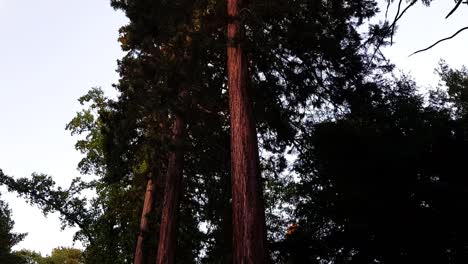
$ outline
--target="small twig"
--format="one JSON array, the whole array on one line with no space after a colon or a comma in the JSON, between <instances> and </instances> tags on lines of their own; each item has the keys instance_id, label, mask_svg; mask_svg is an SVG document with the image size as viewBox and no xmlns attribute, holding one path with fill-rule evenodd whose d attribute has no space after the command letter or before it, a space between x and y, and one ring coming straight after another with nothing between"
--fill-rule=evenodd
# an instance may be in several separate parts
<instances>
[{"instance_id":1,"label":"small twig","mask_svg":"<svg viewBox=\"0 0 468 264\"><path fill-rule=\"evenodd\" d=\"M468 29L468 25L467 27L462 28L456 32L456 33L451 36L440 40L428 47L424 49L419 50L415 52L408 56L410 57L418 53L426 51L432 48L440 43L444 41L449 40L453 38L463 31Z\"/></svg>"},{"instance_id":2,"label":"small twig","mask_svg":"<svg viewBox=\"0 0 468 264\"><path fill-rule=\"evenodd\" d=\"M409 8L415 4L416 4L417 0L413 0L400 14L396 21L393 23L395 23L402 18L402 17Z\"/></svg>"},{"instance_id":3,"label":"small twig","mask_svg":"<svg viewBox=\"0 0 468 264\"><path fill-rule=\"evenodd\" d=\"M409 9L411 7L415 4L416 4L417 0L414 0L400 12L401 8L401 5L402 1L399 2L398 10L394 20L384 31L385 35L381 36L377 42L376 47L376 49L370 59L368 65L370 65L374 59L377 52L380 48L380 47L383 43L386 35L390 34L391 39L390 44L391 46L393 43L393 37L396 24L403 16ZM368 43L370 39L370 37L367 41L360 46L362 46ZM388 7L387 6L386 16L385 14L386 18L387 18Z\"/></svg>"},{"instance_id":4,"label":"small twig","mask_svg":"<svg viewBox=\"0 0 468 264\"><path fill-rule=\"evenodd\" d=\"M449 13L445 18L446 19L452 15L459 7L462 3L463 1L464 0L459 0L455 6Z\"/></svg>"},{"instance_id":5,"label":"small twig","mask_svg":"<svg viewBox=\"0 0 468 264\"><path fill-rule=\"evenodd\" d=\"M391 1L389 0L387 2L386 12L385 13L385 17L384 21L387 21L388 13L390 7Z\"/></svg>"},{"instance_id":6,"label":"small twig","mask_svg":"<svg viewBox=\"0 0 468 264\"><path fill-rule=\"evenodd\" d=\"M396 22L397 22L399 18L400 12L402 1L403 0L400 0L398 6L397 13L396 13L394 21L391 26L391 39L390 43L393 44L393 37L395 30Z\"/></svg>"}]
</instances>

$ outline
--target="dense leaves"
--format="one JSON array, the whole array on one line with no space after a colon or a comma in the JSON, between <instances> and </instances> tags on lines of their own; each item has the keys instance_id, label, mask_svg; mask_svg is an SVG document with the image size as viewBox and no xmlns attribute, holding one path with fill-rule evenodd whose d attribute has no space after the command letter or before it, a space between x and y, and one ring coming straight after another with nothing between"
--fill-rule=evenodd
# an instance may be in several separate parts
<instances>
[{"instance_id":1,"label":"dense leaves","mask_svg":"<svg viewBox=\"0 0 468 264\"><path fill-rule=\"evenodd\" d=\"M0 200L0 263L11 264L22 263L22 259L18 256L12 252L12 247L14 246L22 240L23 240L26 234L22 234L16 233L12 231L14 224L13 220L11 218L11 211L8 206L4 201ZM4 174L0 169L0 175Z\"/></svg>"},{"instance_id":2,"label":"dense leaves","mask_svg":"<svg viewBox=\"0 0 468 264\"><path fill-rule=\"evenodd\" d=\"M53 249L51 255L43 257L40 253L28 250L24 250L16 251L15 254L23 259L24 264L80 264L84 263L82 257L82 251L78 249L72 248L61 247Z\"/></svg>"},{"instance_id":3,"label":"dense leaves","mask_svg":"<svg viewBox=\"0 0 468 264\"><path fill-rule=\"evenodd\" d=\"M352 107L350 113L335 120L328 120L312 126L302 139L303 151L294 165L302 180L297 186L299 201L296 212L297 230L285 240L286 255L300 264L305 257L310 262L330 261L334 263L413 263L417 262L446 263L464 263L467 256L464 246L467 242L466 214L468 197L466 191L468 183L462 173L468 154L466 115L455 115L463 103L457 100L457 90L466 89L464 72L449 70L445 64L441 70L443 79L448 86L448 92L440 90L432 95L431 103L427 104L417 92L414 83L405 79L373 88L370 100L362 99L357 109ZM456 102L450 106L445 102Z\"/></svg>"},{"instance_id":4,"label":"dense leaves","mask_svg":"<svg viewBox=\"0 0 468 264\"><path fill-rule=\"evenodd\" d=\"M119 40L126 54L119 62L118 71L120 78L115 87L118 97L109 100L99 88L94 88L78 100L84 107L67 126L72 135L79 137L75 147L84 155L77 168L86 178L73 180L69 188L58 187L50 176L35 173L29 178L14 178L0 173L0 182L47 213L59 211L63 226L79 226L76 238L86 245L84 252L56 249L49 258L59 259L73 255L85 263L132 263L135 250L146 185L149 179L155 182L154 203L149 214L150 230L144 233L144 253L149 264L155 261L168 156L174 150L172 125L177 115L185 120L183 179L177 236L176 263L232 263L232 227L229 122L226 70L226 45L225 26L230 19L239 19L245 24L245 39L239 39L246 47L250 77L249 83L258 134L264 183L270 257L274 263L465 263L467 259L468 230L467 226L468 182L463 172L468 155L468 70L453 70L443 62L438 69L443 85L423 94L409 77L391 78L392 67L380 54L380 46L388 44L394 27L390 24L369 25L369 32L360 33L366 21L378 12L376 2L371 0L355 1L250 1L239 18L227 18L225 1L208 0L186 1L112 0L112 6L123 11L129 19L129 24L121 28ZM0 202L0 227L3 232L0 257L11 257L11 247L23 237L11 232L10 210ZM16 254L37 261L37 253L24 251ZM181 90L188 95L181 99Z\"/></svg>"}]
</instances>

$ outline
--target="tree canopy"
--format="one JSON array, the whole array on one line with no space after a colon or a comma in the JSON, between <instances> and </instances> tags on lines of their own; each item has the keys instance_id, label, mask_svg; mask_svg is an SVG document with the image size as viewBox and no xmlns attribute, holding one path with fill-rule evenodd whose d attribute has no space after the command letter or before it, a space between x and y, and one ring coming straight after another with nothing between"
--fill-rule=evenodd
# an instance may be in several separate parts
<instances>
[{"instance_id":1,"label":"tree canopy","mask_svg":"<svg viewBox=\"0 0 468 264\"><path fill-rule=\"evenodd\" d=\"M59 212L63 227L79 227L74 239L83 242L85 249L57 248L47 257L25 250L12 254L11 249L24 235L12 233L9 207L0 202L0 231L2 235L0 262L5 258L21 258L29 263L213 263L465 263L467 259L468 230L467 226L468 181L464 175L468 153L468 69L453 69L442 61L437 69L442 84L425 92L408 76L397 76L391 63L381 53L382 46L391 44L396 23L416 1L400 2L394 23L370 24L369 20L378 13L377 2L372 0L348 1L269 0L230 2L211 0L184 1L111 0L112 7L124 12L130 22L120 29L119 41L126 55L118 62L119 81L113 85L119 96L110 100L100 88L93 88L78 100L83 108L65 127L71 134L78 137L75 147L83 156L77 167L83 177L74 179L69 187L59 187L48 174L36 173L25 179L0 173L0 183L41 209L44 213ZM459 0L449 16L460 6Z\"/></svg>"},{"instance_id":2,"label":"tree canopy","mask_svg":"<svg viewBox=\"0 0 468 264\"><path fill-rule=\"evenodd\" d=\"M13 232L14 222L11 218L11 211L8 205L2 200L0 200L0 262L7 264L21 263L21 259L12 251L12 247L19 243L19 242L23 240L26 234L22 234ZM0 169L0 175L2 172Z\"/></svg>"}]
</instances>

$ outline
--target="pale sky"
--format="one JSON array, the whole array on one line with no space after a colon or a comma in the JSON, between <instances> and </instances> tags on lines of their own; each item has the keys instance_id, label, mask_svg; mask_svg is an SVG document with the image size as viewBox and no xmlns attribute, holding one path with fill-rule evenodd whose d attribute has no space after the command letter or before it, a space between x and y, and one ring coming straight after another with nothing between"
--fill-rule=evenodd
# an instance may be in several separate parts
<instances>
[{"instance_id":1,"label":"pale sky","mask_svg":"<svg viewBox=\"0 0 468 264\"><path fill-rule=\"evenodd\" d=\"M422 86L436 85L438 81L438 76L434 73L434 69L442 57L450 66L457 67L464 65L468 65L468 55L467 51L468 43L468 30L461 33L451 40L443 42L428 51L408 57L412 52L428 47L440 39L449 37L463 27L468 26L468 5L461 5L459 8L449 19L445 19L445 17L453 7L453 1L434 1L429 8L419 4L412 6L399 22L399 27L396 35L394 39L395 43L392 47L385 49L385 55L395 63L397 67L411 74L418 84ZM395 1L394 6L395 8L398 1ZM405 6L407 1L403 1ZM392 19L394 15L389 17Z\"/></svg>"},{"instance_id":2,"label":"pale sky","mask_svg":"<svg viewBox=\"0 0 468 264\"><path fill-rule=\"evenodd\" d=\"M52 175L57 183L66 187L71 179L80 175L75 169L81 155L74 150L74 140L64 128L80 108L77 98L86 93L91 87L100 86L112 94L111 84L117 81L116 60L123 55L117 42L118 28L128 22L123 14L115 11L109 5L109 0L0 0L0 50L2 54L0 61L0 167L7 174L19 177L29 176L33 172L40 172ZM413 7L401 21L393 46L384 51L400 69L410 73L422 86L436 85L438 78L433 72L440 58L444 58L450 65L458 67L468 63L468 32L462 33L453 40L443 43L427 52L408 58L409 54L455 32L466 25L467 8L464 4L448 21L443 19L450 9L446 1L436 1L430 9L420 6ZM39 210L10 194L1 188L2 196L12 207L16 231L30 233L15 249L25 248L49 254L53 248L60 246L72 246L73 230L60 231L60 225L56 215L43 216Z\"/></svg>"},{"instance_id":3,"label":"pale sky","mask_svg":"<svg viewBox=\"0 0 468 264\"><path fill-rule=\"evenodd\" d=\"M127 23L125 16L111 8L108 0L0 0L0 56L0 167L7 174L19 177L29 176L33 172L40 172L52 175L57 183L67 186L72 178L79 176L76 167L81 155L73 148L75 140L64 128L80 108L77 99L92 87L100 86L108 91L112 91L111 84L118 80L116 60L123 55L117 41L119 27ZM60 226L57 216L52 215L45 219L40 211L12 195L7 195L2 188L3 199L7 200L13 212L16 231L30 233L15 249L26 248L48 254L55 247L72 245L73 230L60 231Z\"/></svg>"}]
</instances>

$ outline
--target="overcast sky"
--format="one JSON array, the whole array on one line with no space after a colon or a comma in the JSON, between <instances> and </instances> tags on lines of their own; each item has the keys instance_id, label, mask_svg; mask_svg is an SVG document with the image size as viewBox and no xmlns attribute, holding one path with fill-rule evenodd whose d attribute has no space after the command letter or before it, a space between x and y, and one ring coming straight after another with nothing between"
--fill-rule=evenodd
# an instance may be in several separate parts
<instances>
[{"instance_id":1,"label":"overcast sky","mask_svg":"<svg viewBox=\"0 0 468 264\"><path fill-rule=\"evenodd\" d=\"M74 150L74 140L64 128L80 108L77 99L92 87L99 86L112 93L111 84L117 82L116 60L123 55L117 43L118 28L128 22L122 13L114 11L109 5L109 0L0 0L0 125L0 167L7 174L19 177L27 176L34 172L42 172L53 176L56 182L66 187L72 178L80 175L75 169L81 155ZM458 67L467 63L468 31L459 35L456 39L443 43L427 52L408 58L409 54L455 32L466 24L467 7L463 6L447 21L443 19L449 11L448 1L436 1L432 8L417 6L411 9L401 21L393 46L385 50L386 55L400 68L411 75L424 87L437 84L437 77L433 72L440 58L444 58L450 65ZM26 248L48 254L55 247L72 245L73 230L60 231L60 224L56 215L51 215L47 218L43 217L39 210L10 194L5 194L5 189L0 189L3 199L7 200L12 208L16 231L29 233L25 240L18 245L16 249Z\"/></svg>"}]
</instances>

